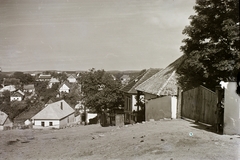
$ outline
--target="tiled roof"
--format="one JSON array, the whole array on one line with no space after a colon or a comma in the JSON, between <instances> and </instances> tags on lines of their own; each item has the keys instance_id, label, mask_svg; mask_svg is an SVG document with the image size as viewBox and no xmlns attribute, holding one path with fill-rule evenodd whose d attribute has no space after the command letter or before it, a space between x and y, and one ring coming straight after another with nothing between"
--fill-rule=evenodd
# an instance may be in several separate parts
<instances>
[{"instance_id":1,"label":"tiled roof","mask_svg":"<svg viewBox=\"0 0 240 160\"><path fill-rule=\"evenodd\" d=\"M32 119L52 119L59 120L65 117L74 113L75 111L74 109L70 107L71 106L67 104L64 100L62 100L49 104L42 110L34 116L33 115ZM61 102L62 104L62 109L61 106Z\"/></svg>"},{"instance_id":2,"label":"tiled roof","mask_svg":"<svg viewBox=\"0 0 240 160\"><path fill-rule=\"evenodd\" d=\"M2 92L6 90L10 91L11 92L15 91L16 89L14 85L8 85L10 86L6 86L0 89L0 92Z\"/></svg>"},{"instance_id":3,"label":"tiled roof","mask_svg":"<svg viewBox=\"0 0 240 160\"><path fill-rule=\"evenodd\" d=\"M138 76L128 83L129 84L125 86L120 90L126 93L136 94L138 92L135 89L136 87L148 79L162 69L155 69L151 68L149 69L143 73Z\"/></svg>"},{"instance_id":4,"label":"tiled roof","mask_svg":"<svg viewBox=\"0 0 240 160\"><path fill-rule=\"evenodd\" d=\"M136 90L152 94L160 96L161 95L176 95L177 93L177 76L178 76L176 72L177 68L182 64L185 59L185 56L182 56L176 60L164 69L160 71L150 78L144 82L140 85L136 87Z\"/></svg>"},{"instance_id":5,"label":"tiled roof","mask_svg":"<svg viewBox=\"0 0 240 160\"><path fill-rule=\"evenodd\" d=\"M39 79L51 79L51 75L39 75Z\"/></svg>"},{"instance_id":6,"label":"tiled roof","mask_svg":"<svg viewBox=\"0 0 240 160\"><path fill-rule=\"evenodd\" d=\"M23 97L24 96L23 92L19 91L14 92L11 96L12 97Z\"/></svg>"},{"instance_id":7,"label":"tiled roof","mask_svg":"<svg viewBox=\"0 0 240 160\"><path fill-rule=\"evenodd\" d=\"M25 90L31 90L35 89L34 86L34 84L30 84L28 85L24 85L23 88Z\"/></svg>"},{"instance_id":8,"label":"tiled roof","mask_svg":"<svg viewBox=\"0 0 240 160\"><path fill-rule=\"evenodd\" d=\"M71 84L67 81L64 81L59 87L59 90L64 84L69 88L71 88Z\"/></svg>"},{"instance_id":9,"label":"tiled roof","mask_svg":"<svg viewBox=\"0 0 240 160\"><path fill-rule=\"evenodd\" d=\"M56 78L51 78L50 83L59 83L60 81Z\"/></svg>"}]
</instances>

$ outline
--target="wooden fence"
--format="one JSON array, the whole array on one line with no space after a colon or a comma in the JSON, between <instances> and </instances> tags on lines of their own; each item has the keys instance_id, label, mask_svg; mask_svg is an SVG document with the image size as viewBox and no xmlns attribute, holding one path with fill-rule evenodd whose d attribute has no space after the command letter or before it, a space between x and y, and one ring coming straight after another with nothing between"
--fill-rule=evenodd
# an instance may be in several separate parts
<instances>
[{"instance_id":1,"label":"wooden fence","mask_svg":"<svg viewBox=\"0 0 240 160\"><path fill-rule=\"evenodd\" d=\"M189 90L182 93L182 109L181 113L182 117L188 118L193 120L212 125L216 124L215 123L216 116L215 113L217 105L217 97L216 93L202 86L200 86L200 87Z\"/></svg>"}]
</instances>

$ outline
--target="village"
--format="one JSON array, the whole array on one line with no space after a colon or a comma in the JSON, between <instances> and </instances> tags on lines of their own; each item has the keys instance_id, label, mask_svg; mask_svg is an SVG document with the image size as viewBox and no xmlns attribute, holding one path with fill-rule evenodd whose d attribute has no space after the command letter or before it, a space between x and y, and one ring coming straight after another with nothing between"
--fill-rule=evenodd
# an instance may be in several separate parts
<instances>
[{"instance_id":1,"label":"village","mask_svg":"<svg viewBox=\"0 0 240 160\"><path fill-rule=\"evenodd\" d=\"M240 156L238 151L240 130L239 123L239 97L235 91L236 82L220 83L215 92L202 86L183 92L177 82L178 73L175 70L184 62L184 55L163 69L156 69L152 68L135 73L131 76L127 75L118 75L120 86L119 90L122 95L122 103L123 107L119 105L101 112L88 108L84 107L83 98L81 102L82 93L84 88L79 79L84 78L84 73L67 74L62 78L54 78L51 74L41 73L37 75L30 75L38 78L33 79L34 84L22 85L20 79L12 78L4 78L1 90L0 89L2 103L1 114L0 113L2 135L5 142L11 145L16 143L20 140L23 143L30 143L35 136L41 136L41 133L52 134L52 130L57 135L56 129L59 129L59 139L62 135L62 130L68 136L67 132L82 132L82 136L90 136L92 140L98 140L102 139L107 135L117 134L118 136L122 136L128 133L131 126L137 130L140 126L147 127L154 127L155 131L148 133L148 137L154 138L157 132L156 123L160 127L166 127L167 123L172 123L173 128L177 129L176 125L180 126L183 125L188 128L193 124L199 127L186 133L190 138L194 137L202 131L211 133L212 140L214 141L214 137L218 137L222 144L231 145L236 152L230 156L228 151L224 157L229 156L233 159ZM43 91L41 83L45 84L45 89L50 92L54 87L54 93L49 97L41 95L36 86L39 85ZM218 123L217 104L224 102L224 114L220 115L222 120ZM97 84L96 88L96 92L101 92L108 89L106 84ZM145 133L140 132L135 136L135 130L132 138L141 137L139 141L140 143L144 142ZM90 154L83 152L80 157L88 159L87 157L96 158L91 148ZM151 150L153 160L158 154L158 152L165 153L165 151L154 150ZM110 81L117 81L117 77L109 73ZM16 113L14 115L8 116L3 110ZM8 110L4 107L7 103L11 105L7 108L15 107L15 109ZM9 137L11 140L5 137L9 134L16 138L14 139ZM51 154L47 153L48 157L44 157L47 159L52 159ZM166 130L167 134L173 134L176 130L170 132ZM229 142L225 142L226 136L229 138ZM125 134L119 131L119 130L126 130ZM22 136L16 135L20 131ZM109 156L115 158L115 156L107 154ZM72 94L70 98L66 95ZM46 90L42 92L46 95ZM165 141L163 138L159 141ZM215 142L215 144L219 144L220 142ZM17 73L13 73L12 77ZM236 99L233 102L232 98ZM32 157L26 157L31 159Z\"/></svg>"},{"instance_id":2,"label":"village","mask_svg":"<svg viewBox=\"0 0 240 160\"><path fill-rule=\"evenodd\" d=\"M73 0L55 1L9 0L0 2L0 140L0 160L57 160L61 159L78 160L198 160L240 160L240 59L239 0L234 0L179 0L175 1L153 0L144 1L134 0Z\"/></svg>"}]
</instances>

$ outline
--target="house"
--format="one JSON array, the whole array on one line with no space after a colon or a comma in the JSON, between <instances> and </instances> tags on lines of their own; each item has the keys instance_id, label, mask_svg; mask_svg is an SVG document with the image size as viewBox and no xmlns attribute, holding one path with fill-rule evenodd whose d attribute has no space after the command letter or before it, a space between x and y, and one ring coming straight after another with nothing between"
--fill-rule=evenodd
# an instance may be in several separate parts
<instances>
[{"instance_id":1,"label":"house","mask_svg":"<svg viewBox=\"0 0 240 160\"><path fill-rule=\"evenodd\" d=\"M71 84L67 81L63 82L59 87L59 92L62 93L69 93L70 92Z\"/></svg>"},{"instance_id":2,"label":"house","mask_svg":"<svg viewBox=\"0 0 240 160\"><path fill-rule=\"evenodd\" d=\"M22 91L19 90L14 92L10 95L10 101L22 101L23 100L25 95Z\"/></svg>"},{"instance_id":3,"label":"house","mask_svg":"<svg viewBox=\"0 0 240 160\"><path fill-rule=\"evenodd\" d=\"M28 85L24 85L23 87L23 91L27 93L31 93L35 91L35 89L34 84L30 84Z\"/></svg>"},{"instance_id":4,"label":"house","mask_svg":"<svg viewBox=\"0 0 240 160\"><path fill-rule=\"evenodd\" d=\"M67 79L69 82L70 83L76 83L77 82L77 78L74 74L70 74L72 75L69 75Z\"/></svg>"},{"instance_id":5,"label":"house","mask_svg":"<svg viewBox=\"0 0 240 160\"><path fill-rule=\"evenodd\" d=\"M48 87L48 88L52 88L53 84L60 83L60 81L56 78L54 78L52 77L49 82Z\"/></svg>"},{"instance_id":6,"label":"house","mask_svg":"<svg viewBox=\"0 0 240 160\"><path fill-rule=\"evenodd\" d=\"M176 72L177 68L182 64L185 59L185 56L182 56L179 58L164 69L160 71L138 86L135 89L141 93L144 94L145 104L145 120L148 121L152 119L157 120L159 120L165 118L177 118L177 112L180 108L177 108L177 99L178 89L177 78L178 76Z\"/></svg>"},{"instance_id":7,"label":"house","mask_svg":"<svg viewBox=\"0 0 240 160\"><path fill-rule=\"evenodd\" d=\"M135 88L142 83L155 74L162 69L155 69L151 68L146 71L140 73L140 75L139 75L131 81L125 86L122 88L121 89L121 90L124 94L124 109L125 119L125 123L130 123L133 121L137 121L137 116L136 118L134 113L142 109L136 105L137 103L137 96L138 94L136 89ZM145 97L142 95L140 95L139 99L143 99Z\"/></svg>"},{"instance_id":8,"label":"house","mask_svg":"<svg viewBox=\"0 0 240 160\"><path fill-rule=\"evenodd\" d=\"M65 100L62 100L49 104L43 109L31 118L33 124L33 128L51 127L56 128L62 128L67 126L72 123L74 123L75 116L74 115L75 111L74 109L70 107L71 106L64 101Z\"/></svg>"},{"instance_id":9,"label":"house","mask_svg":"<svg viewBox=\"0 0 240 160\"><path fill-rule=\"evenodd\" d=\"M124 76L120 77L121 84L124 86L125 85L127 85L130 80L131 79L129 75L122 75Z\"/></svg>"},{"instance_id":10,"label":"house","mask_svg":"<svg viewBox=\"0 0 240 160\"><path fill-rule=\"evenodd\" d=\"M3 130L8 129L6 128L10 128L14 125L13 124L9 118L7 114L1 111L0 112L0 131Z\"/></svg>"},{"instance_id":11,"label":"house","mask_svg":"<svg viewBox=\"0 0 240 160\"><path fill-rule=\"evenodd\" d=\"M37 80L38 81L50 81L51 79L51 75L48 75L40 74Z\"/></svg>"}]
</instances>

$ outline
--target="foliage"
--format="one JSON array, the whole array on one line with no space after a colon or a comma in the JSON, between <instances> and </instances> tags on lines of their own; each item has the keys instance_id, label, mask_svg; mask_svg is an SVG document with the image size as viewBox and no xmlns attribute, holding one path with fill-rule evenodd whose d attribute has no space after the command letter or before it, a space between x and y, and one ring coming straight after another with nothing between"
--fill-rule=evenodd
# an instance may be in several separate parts
<instances>
[{"instance_id":1,"label":"foliage","mask_svg":"<svg viewBox=\"0 0 240 160\"><path fill-rule=\"evenodd\" d=\"M190 25L185 27L182 33L189 37L183 40L186 45L181 46L181 50L187 58L183 64L178 70L178 72L181 76L179 78L179 82L183 89L187 89L195 87L200 85L204 85L208 87L213 89L221 80L226 81L231 81L234 76L235 78L240 68L239 35L239 0L197 0L194 8L197 14L190 16L191 21Z\"/></svg>"},{"instance_id":2,"label":"foliage","mask_svg":"<svg viewBox=\"0 0 240 160\"><path fill-rule=\"evenodd\" d=\"M20 79L20 82L23 84L30 84L34 83L35 79L34 81L34 77L33 77L29 74L25 74L22 72L14 72L14 75L13 73L12 78Z\"/></svg>"},{"instance_id":3,"label":"foliage","mask_svg":"<svg viewBox=\"0 0 240 160\"><path fill-rule=\"evenodd\" d=\"M83 105L91 110L96 112L99 113L104 109L105 110L121 105L123 105L123 96L119 89L120 89L121 85L120 81L115 81L111 75L107 73L103 70L96 70L93 68L86 72L81 75L80 83L82 86L83 98L82 96Z\"/></svg>"},{"instance_id":4,"label":"foliage","mask_svg":"<svg viewBox=\"0 0 240 160\"><path fill-rule=\"evenodd\" d=\"M0 105L1 110L7 114L12 121L13 119L27 108L27 104L23 101L19 102L21 101L15 101L13 102L10 103L12 104L8 103L4 103Z\"/></svg>"},{"instance_id":5,"label":"foliage","mask_svg":"<svg viewBox=\"0 0 240 160\"><path fill-rule=\"evenodd\" d=\"M3 103L4 102L9 103L10 101L10 91L8 90L4 90L2 93L3 98L2 96Z\"/></svg>"},{"instance_id":6,"label":"foliage","mask_svg":"<svg viewBox=\"0 0 240 160\"><path fill-rule=\"evenodd\" d=\"M75 107L76 103L77 105L81 99L81 94L80 89L78 85L79 84L74 84L71 88L69 93L63 93L62 97L70 106Z\"/></svg>"},{"instance_id":7,"label":"foliage","mask_svg":"<svg viewBox=\"0 0 240 160\"><path fill-rule=\"evenodd\" d=\"M21 83L19 79L13 78L7 78L4 80L4 84L5 86L12 85L18 86L22 84Z\"/></svg>"},{"instance_id":8,"label":"foliage","mask_svg":"<svg viewBox=\"0 0 240 160\"><path fill-rule=\"evenodd\" d=\"M1 72L0 73L0 84L3 84L4 78L9 78L9 76L8 75Z\"/></svg>"}]
</instances>

